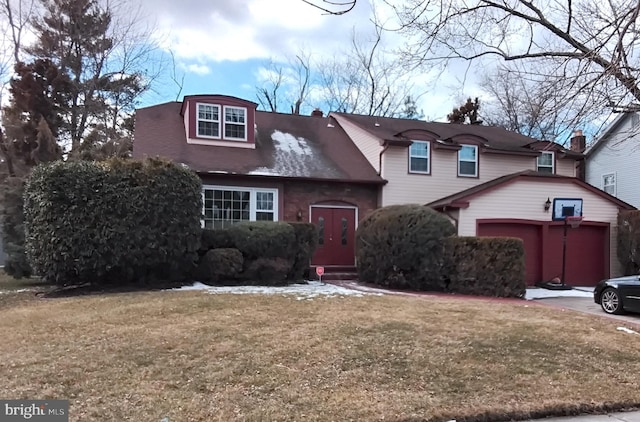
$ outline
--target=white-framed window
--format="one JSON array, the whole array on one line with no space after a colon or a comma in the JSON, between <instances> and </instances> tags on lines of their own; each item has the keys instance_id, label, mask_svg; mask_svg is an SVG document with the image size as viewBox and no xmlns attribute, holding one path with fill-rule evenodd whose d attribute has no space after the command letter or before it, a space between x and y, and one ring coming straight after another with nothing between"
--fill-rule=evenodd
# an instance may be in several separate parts
<instances>
[{"instance_id":1,"label":"white-framed window","mask_svg":"<svg viewBox=\"0 0 640 422\"><path fill-rule=\"evenodd\" d=\"M216 229L228 227L233 224L244 221L278 221L278 193L277 189L239 187L219 186L208 186L203 186L203 227Z\"/></svg>"},{"instance_id":2,"label":"white-framed window","mask_svg":"<svg viewBox=\"0 0 640 422\"><path fill-rule=\"evenodd\" d=\"M555 163L555 157L554 152L550 151L543 151L540 156L537 157L537 171L542 173L555 174L555 169L554 167Z\"/></svg>"},{"instance_id":3,"label":"white-framed window","mask_svg":"<svg viewBox=\"0 0 640 422\"><path fill-rule=\"evenodd\" d=\"M426 141L413 141L409 148L409 172L413 173L430 174L430 143Z\"/></svg>"},{"instance_id":4,"label":"white-framed window","mask_svg":"<svg viewBox=\"0 0 640 422\"><path fill-rule=\"evenodd\" d=\"M616 175L617 174L613 173L602 174L602 188L605 192L610 194L614 196L616 195Z\"/></svg>"},{"instance_id":5,"label":"white-framed window","mask_svg":"<svg viewBox=\"0 0 640 422\"><path fill-rule=\"evenodd\" d=\"M243 107L224 106L224 139L245 140L247 132L246 127L247 123L246 121L247 109Z\"/></svg>"},{"instance_id":6,"label":"white-framed window","mask_svg":"<svg viewBox=\"0 0 640 422\"><path fill-rule=\"evenodd\" d=\"M462 145L461 149L458 152L458 176L469 177L478 177L478 147L474 145Z\"/></svg>"},{"instance_id":7,"label":"white-framed window","mask_svg":"<svg viewBox=\"0 0 640 422\"><path fill-rule=\"evenodd\" d=\"M197 111L197 136L211 138L220 138L220 105L199 103L196 105Z\"/></svg>"}]
</instances>

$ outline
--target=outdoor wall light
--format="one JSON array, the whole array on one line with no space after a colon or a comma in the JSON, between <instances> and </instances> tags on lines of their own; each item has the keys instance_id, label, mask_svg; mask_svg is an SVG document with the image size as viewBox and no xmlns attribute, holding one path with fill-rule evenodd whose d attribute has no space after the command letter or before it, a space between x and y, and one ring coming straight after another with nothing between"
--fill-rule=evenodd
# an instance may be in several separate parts
<instances>
[{"instance_id":1,"label":"outdoor wall light","mask_svg":"<svg viewBox=\"0 0 640 422\"><path fill-rule=\"evenodd\" d=\"M548 212L551 206L551 202L549 197L544 204L544 211L547 212Z\"/></svg>"},{"instance_id":2,"label":"outdoor wall light","mask_svg":"<svg viewBox=\"0 0 640 422\"><path fill-rule=\"evenodd\" d=\"M297 221L301 221L303 216L302 210L298 210L296 215Z\"/></svg>"}]
</instances>

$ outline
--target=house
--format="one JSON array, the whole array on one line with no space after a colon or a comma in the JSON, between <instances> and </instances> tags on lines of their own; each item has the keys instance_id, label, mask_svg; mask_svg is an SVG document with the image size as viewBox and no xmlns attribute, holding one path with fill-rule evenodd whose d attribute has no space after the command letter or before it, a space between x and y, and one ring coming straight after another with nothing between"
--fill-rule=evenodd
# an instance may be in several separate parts
<instances>
[{"instance_id":1,"label":"house","mask_svg":"<svg viewBox=\"0 0 640 422\"><path fill-rule=\"evenodd\" d=\"M562 269L564 221L553 221L555 204L567 198L580 205L583 220L579 227L567 230L566 282L575 285L595 285L600 279L619 274L621 269L616 256L617 217L619 210L634 207L589 185L577 177L583 168L585 137L580 133L575 133L569 150L556 143L540 141L496 127L427 122L412 120L330 113L358 147L371 165L388 183L382 186L380 204L422 203L446 214L457 227L459 236L509 236L523 239L526 253L527 281L528 285L562 276Z\"/></svg>"},{"instance_id":2,"label":"house","mask_svg":"<svg viewBox=\"0 0 640 422\"><path fill-rule=\"evenodd\" d=\"M377 207L380 187L385 183L333 118L316 111L312 116L304 116L256 111L257 104L238 98L220 95L185 96L183 102L170 102L136 110L133 157L138 158L149 156L163 156L194 170L203 180L203 226L210 228L221 228L240 221L314 221L319 226L320 244L312 265L354 267L354 238L357 221Z\"/></svg>"},{"instance_id":3,"label":"house","mask_svg":"<svg viewBox=\"0 0 640 422\"><path fill-rule=\"evenodd\" d=\"M604 131L602 135L592 143L586 152L586 159L585 180L590 184L636 207L640 207L640 190L637 186L637 182L640 178L640 113L621 113Z\"/></svg>"},{"instance_id":4,"label":"house","mask_svg":"<svg viewBox=\"0 0 640 422\"><path fill-rule=\"evenodd\" d=\"M569 150L556 143L537 140L495 127L426 122L414 120L332 113L325 117L319 109L306 116L257 111L255 103L238 98L219 95L186 96L182 102L172 102L136 110L134 157L164 156L193 169L203 180L203 226L214 228L225 227L236 222L261 220L310 221L318 227L320 245L311 265L337 269L355 266L354 236L358 221L378 206L408 203L425 204L447 215L456 226L459 235L513 236L524 239L528 284L560 277L562 264L559 260L565 224L552 218L555 214L576 211L584 217L579 227L568 229L566 279L569 284L592 285L602 278L620 274L616 253L616 223L619 210L633 208L629 204L593 187L576 177L583 169L584 137L577 133Z\"/></svg>"}]
</instances>

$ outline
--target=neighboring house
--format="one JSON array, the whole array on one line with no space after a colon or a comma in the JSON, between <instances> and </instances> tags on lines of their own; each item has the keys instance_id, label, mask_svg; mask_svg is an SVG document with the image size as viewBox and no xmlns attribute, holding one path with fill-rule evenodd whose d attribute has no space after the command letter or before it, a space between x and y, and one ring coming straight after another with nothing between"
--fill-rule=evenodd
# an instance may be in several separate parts
<instances>
[{"instance_id":1,"label":"neighboring house","mask_svg":"<svg viewBox=\"0 0 640 422\"><path fill-rule=\"evenodd\" d=\"M350 140L333 118L323 117L322 112L316 111L312 117L256 111L256 103L232 97L217 95L186 96L182 102L171 102L136 110L133 157L162 156L192 168L203 180L203 227L220 228L241 221L315 221L319 226L320 246L311 264L331 266L354 266L354 238L357 221L378 206L379 189L385 183Z\"/></svg>"},{"instance_id":2,"label":"neighboring house","mask_svg":"<svg viewBox=\"0 0 640 422\"><path fill-rule=\"evenodd\" d=\"M330 113L347 133L370 163L388 183L382 187L380 202L384 205L411 203L426 204L448 215L457 227L459 236L511 236L523 239L526 255L528 284L549 280L562 275L562 222L552 220L551 206L556 198L574 198L582 200L584 221L581 226L568 232L566 282L575 285L593 285L603 278L619 274L620 268L616 255L617 215L620 209L631 209L630 205L592 187L577 178L583 167L584 136L578 132L571 140L571 148L567 149L556 143L540 141L496 127L427 122L413 120Z\"/></svg>"},{"instance_id":3,"label":"neighboring house","mask_svg":"<svg viewBox=\"0 0 640 422\"><path fill-rule=\"evenodd\" d=\"M622 113L605 129L604 133L586 150L586 182L636 207L640 207L640 190L637 183L640 179L640 113Z\"/></svg>"}]
</instances>

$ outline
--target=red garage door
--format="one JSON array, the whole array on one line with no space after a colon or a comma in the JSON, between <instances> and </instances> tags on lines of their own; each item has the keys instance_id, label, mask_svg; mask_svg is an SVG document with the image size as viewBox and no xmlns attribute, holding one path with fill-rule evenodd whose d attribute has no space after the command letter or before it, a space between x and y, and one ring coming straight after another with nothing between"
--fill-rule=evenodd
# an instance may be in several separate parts
<instances>
[{"instance_id":1,"label":"red garage door","mask_svg":"<svg viewBox=\"0 0 640 422\"><path fill-rule=\"evenodd\" d=\"M526 279L527 285L532 285L542 280L542 225L510 223L482 223L478 225L477 236L486 236L501 237L501 236L521 238L524 243L525 253Z\"/></svg>"},{"instance_id":2,"label":"red garage door","mask_svg":"<svg viewBox=\"0 0 640 422\"><path fill-rule=\"evenodd\" d=\"M561 278L562 270L563 224L548 222L484 222L478 221L478 236L504 236L520 238L524 241L526 269L526 281L528 285L533 285L539 281L547 281L556 277ZM565 282L570 285L579 286L593 286L600 280L608 277L609 255L608 229L607 225L584 223L576 229L568 228L567 237L566 271Z\"/></svg>"}]
</instances>

